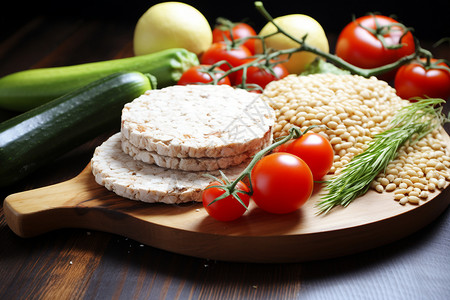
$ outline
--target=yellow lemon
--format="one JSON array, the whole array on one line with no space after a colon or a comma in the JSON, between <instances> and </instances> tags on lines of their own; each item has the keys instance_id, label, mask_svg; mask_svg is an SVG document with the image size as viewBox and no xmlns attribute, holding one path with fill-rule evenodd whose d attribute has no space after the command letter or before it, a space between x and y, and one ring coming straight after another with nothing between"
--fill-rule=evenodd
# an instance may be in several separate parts
<instances>
[{"instance_id":1,"label":"yellow lemon","mask_svg":"<svg viewBox=\"0 0 450 300\"><path fill-rule=\"evenodd\" d=\"M289 34L298 39L300 39L307 34L307 37L305 41L309 46L315 47L325 52L329 52L329 46L327 37L321 25L314 19L306 15L300 14L292 14L279 17L274 19L274 22L285 31ZM302 51L294 54L291 57L284 65L290 73L298 74L302 72L307 64L311 63L316 57L316 55L309 52ZM266 47L269 48L280 50L299 47L299 44L289 38L281 33L278 33L265 39ZM276 32L276 28L273 24L269 22L261 29L259 36L265 36ZM262 46L259 42L256 46L256 51L261 54L262 51Z\"/></svg>"},{"instance_id":2,"label":"yellow lemon","mask_svg":"<svg viewBox=\"0 0 450 300\"><path fill-rule=\"evenodd\" d=\"M179 2L162 2L151 7L140 17L135 27L133 43L135 55L142 55L159 51L171 48L183 48L198 55L205 51L212 44L212 30L206 18L195 8L187 4Z\"/></svg>"}]
</instances>

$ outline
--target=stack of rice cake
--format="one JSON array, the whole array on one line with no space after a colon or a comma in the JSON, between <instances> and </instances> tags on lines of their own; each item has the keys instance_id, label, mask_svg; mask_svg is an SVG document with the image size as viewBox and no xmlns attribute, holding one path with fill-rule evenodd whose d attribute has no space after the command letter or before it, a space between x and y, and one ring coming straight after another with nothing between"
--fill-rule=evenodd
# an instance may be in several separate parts
<instances>
[{"instance_id":1,"label":"stack of rice cake","mask_svg":"<svg viewBox=\"0 0 450 300\"><path fill-rule=\"evenodd\" d=\"M204 173L219 176L219 169L231 180L240 174L254 154L271 144L275 113L259 95L245 90L222 85L190 85L186 86L173 86L157 90L151 90L123 107L121 131L111 137L96 149L91 162L92 169L96 182L119 195L126 198L148 202L178 203L194 201L201 201L201 192L211 181Z\"/></svg>"}]
</instances>

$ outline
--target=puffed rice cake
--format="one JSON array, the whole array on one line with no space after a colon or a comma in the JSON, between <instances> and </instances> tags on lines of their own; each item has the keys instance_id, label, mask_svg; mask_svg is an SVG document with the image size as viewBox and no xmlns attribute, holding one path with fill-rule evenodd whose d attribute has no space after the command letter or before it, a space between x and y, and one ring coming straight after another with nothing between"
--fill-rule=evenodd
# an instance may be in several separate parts
<instances>
[{"instance_id":1,"label":"puffed rice cake","mask_svg":"<svg viewBox=\"0 0 450 300\"><path fill-rule=\"evenodd\" d=\"M275 120L275 112L259 95L245 90L224 85L194 85L180 86L176 85L157 90L151 90L124 106L122 113L121 131L123 138L136 148L154 152L159 155L171 157L188 157L195 158L236 156L246 152L254 152L262 146L272 141L272 130Z\"/></svg>"},{"instance_id":2,"label":"puffed rice cake","mask_svg":"<svg viewBox=\"0 0 450 300\"><path fill-rule=\"evenodd\" d=\"M92 172L97 183L104 186L118 195L129 199L152 203L162 203L173 204L196 201L201 201L201 194L203 189L211 182L211 178L204 176L205 172L189 172L164 168L152 164L148 164L134 159L122 151L120 133L116 133L103 143L96 148L91 162ZM246 166L247 162L240 165L222 170L225 175L230 179L236 178ZM219 172L215 171L208 174L219 176Z\"/></svg>"}]
</instances>

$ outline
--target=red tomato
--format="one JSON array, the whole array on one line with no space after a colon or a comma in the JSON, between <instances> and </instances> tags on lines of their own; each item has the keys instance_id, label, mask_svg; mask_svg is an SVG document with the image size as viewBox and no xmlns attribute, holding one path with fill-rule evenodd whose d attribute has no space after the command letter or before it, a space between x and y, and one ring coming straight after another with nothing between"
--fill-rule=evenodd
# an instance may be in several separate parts
<instances>
[{"instance_id":1,"label":"red tomato","mask_svg":"<svg viewBox=\"0 0 450 300\"><path fill-rule=\"evenodd\" d=\"M211 187L213 188L207 188L203 190L202 197L203 206L209 215L217 220L226 222L227 221L231 221L236 219L243 215L246 211L246 209L235 197L231 196L227 196L227 197L212 203L215 199L222 195L225 191L223 189L217 188ZM238 193L239 197L245 204L248 207L250 199L249 195L242 193ZM237 189L247 192L249 192L249 188L244 183L240 181L236 186ZM223 184L216 181L208 185L209 186L218 185Z\"/></svg>"},{"instance_id":2,"label":"red tomato","mask_svg":"<svg viewBox=\"0 0 450 300\"><path fill-rule=\"evenodd\" d=\"M274 152L285 152L290 153L299 157L309 166L313 175L313 179L317 181L323 178L329 171L333 165L334 157L334 151L329 141L320 134L309 131L301 137L284 144L277 148Z\"/></svg>"},{"instance_id":3,"label":"red tomato","mask_svg":"<svg viewBox=\"0 0 450 300\"><path fill-rule=\"evenodd\" d=\"M197 65L199 66L194 66L185 71L182 75L178 82L178 85L183 85L201 83L209 83L213 81L213 77L206 71L212 66L206 65ZM214 76L218 79L223 76L225 72L217 66L214 70ZM219 80L217 84L221 85L223 84L227 85L231 85L229 78L226 76Z\"/></svg>"},{"instance_id":4,"label":"red tomato","mask_svg":"<svg viewBox=\"0 0 450 300\"><path fill-rule=\"evenodd\" d=\"M232 32L233 37L231 37L230 30L226 25L216 25L212 32L213 36L213 43L223 41L225 40L225 36L229 40L234 40L252 37L257 35L254 29L249 25L245 23L232 23L231 34ZM256 39L248 39L242 44L253 54L255 53L255 43Z\"/></svg>"},{"instance_id":5,"label":"red tomato","mask_svg":"<svg viewBox=\"0 0 450 300\"><path fill-rule=\"evenodd\" d=\"M382 33L387 45L392 46L401 43L403 46L397 49L389 49L385 48L380 40L372 33L365 28L376 30L378 23L378 29L382 26L388 26L394 24L398 24L398 22L392 18L380 15L373 16L363 16L350 23L343 29L338 38L336 46L336 55L348 62L358 67L370 69L392 63L403 57L413 53L415 48L413 35L409 32L402 37L405 31L401 26L394 26ZM380 77L386 80L392 80L395 74L395 71L387 73Z\"/></svg>"},{"instance_id":6,"label":"red tomato","mask_svg":"<svg viewBox=\"0 0 450 300\"><path fill-rule=\"evenodd\" d=\"M273 153L264 157L256 163L252 171L251 180L253 191L252 200L262 209L268 212L278 214L283 214L292 212L300 208L311 196L313 189L313 177L311 171L308 166L303 160L296 156L288 153Z\"/></svg>"},{"instance_id":7,"label":"red tomato","mask_svg":"<svg viewBox=\"0 0 450 300\"><path fill-rule=\"evenodd\" d=\"M273 73L266 69L262 67L255 66L251 66L247 68L246 79L246 84L255 84L259 86L264 89L266 85L272 81L281 79L290 74L285 67L281 64L277 64L272 67ZM234 84L239 86L242 82L243 71L239 70L236 75Z\"/></svg>"},{"instance_id":8,"label":"red tomato","mask_svg":"<svg viewBox=\"0 0 450 300\"><path fill-rule=\"evenodd\" d=\"M422 98L428 97L433 98L440 98L447 100L450 96L450 72L447 70L439 69L432 66L438 61L435 59L431 59L431 64L430 68L425 67L421 62L414 62L401 66L396 75L394 85L398 96L404 99L409 99L417 97ZM444 62L436 64L440 66L448 67ZM425 60L421 61L425 64Z\"/></svg>"},{"instance_id":9,"label":"red tomato","mask_svg":"<svg viewBox=\"0 0 450 300\"><path fill-rule=\"evenodd\" d=\"M232 67L236 67L241 65L247 62L249 57L253 54L249 51L246 47L242 45L234 47L230 47L226 42L218 42L212 44L203 54L200 59L200 64L213 65L221 61L227 61ZM219 66L219 67L225 71L230 70L230 66L225 63ZM235 72L228 75L232 84L234 83Z\"/></svg>"}]
</instances>

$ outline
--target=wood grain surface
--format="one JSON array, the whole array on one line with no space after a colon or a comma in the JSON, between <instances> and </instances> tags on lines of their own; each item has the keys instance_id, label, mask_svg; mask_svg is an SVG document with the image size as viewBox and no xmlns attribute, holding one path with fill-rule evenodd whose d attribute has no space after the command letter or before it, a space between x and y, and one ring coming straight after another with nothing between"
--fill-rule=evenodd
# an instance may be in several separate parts
<instances>
[{"instance_id":1,"label":"wood grain surface","mask_svg":"<svg viewBox=\"0 0 450 300\"><path fill-rule=\"evenodd\" d=\"M298 263L276 263L270 264L225 262L182 255L152 247L122 236L101 231L76 228L58 229L35 237L23 238L15 234L6 223L3 208L0 208L0 299L405 299L412 300L433 299L442 300L450 298L450 262L448 255L450 248L450 212L448 208L430 224L408 236L388 244L355 254L336 258ZM64 15L62 8L57 14L50 16L40 16L36 14L6 17L0 21L9 20L0 32L0 76L27 68L72 64L131 55L131 43L134 20L128 21L119 17L120 13L111 18L87 18ZM105 134L75 149L52 164L14 185L0 190L1 201L8 195L38 188L69 180L78 175L88 163L94 150L110 133ZM450 58L449 47L442 47L434 50L441 57ZM1 112L3 116L10 117L13 112Z\"/></svg>"},{"instance_id":2,"label":"wood grain surface","mask_svg":"<svg viewBox=\"0 0 450 300\"><path fill-rule=\"evenodd\" d=\"M401 205L393 199L393 193L379 193L372 190L345 208L339 207L324 215L318 215L316 206L322 194L321 185L316 183L313 195L302 208L293 213L282 215L268 214L252 204L244 217L232 222L219 222L208 216L200 203L188 203L181 205L149 204L120 197L95 182L89 163L82 173L68 181L49 186L10 195L4 201L3 208L7 224L17 234L22 237L31 237L54 230L64 228L83 228L108 232L127 237L147 245L177 253L208 259L241 262L277 263L286 262L296 262L323 259L352 254L395 241L408 235L430 223L444 211L450 203L449 191L431 193L429 200L418 205Z\"/></svg>"}]
</instances>

